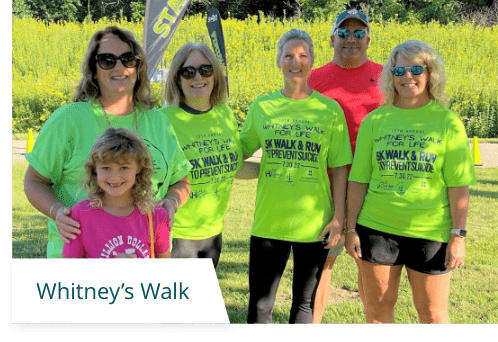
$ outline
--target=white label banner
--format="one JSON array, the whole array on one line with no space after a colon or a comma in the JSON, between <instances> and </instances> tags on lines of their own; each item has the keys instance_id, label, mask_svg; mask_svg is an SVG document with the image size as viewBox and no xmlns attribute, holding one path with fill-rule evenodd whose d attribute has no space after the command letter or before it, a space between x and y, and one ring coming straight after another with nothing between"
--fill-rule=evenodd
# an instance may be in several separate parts
<instances>
[{"instance_id":1,"label":"white label banner","mask_svg":"<svg viewBox=\"0 0 498 342\"><path fill-rule=\"evenodd\" d=\"M114 259L110 260L94 259L12 259L11 305L12 323L229 323L228 317L211 259Z\"/></svg>"}]
</instances>

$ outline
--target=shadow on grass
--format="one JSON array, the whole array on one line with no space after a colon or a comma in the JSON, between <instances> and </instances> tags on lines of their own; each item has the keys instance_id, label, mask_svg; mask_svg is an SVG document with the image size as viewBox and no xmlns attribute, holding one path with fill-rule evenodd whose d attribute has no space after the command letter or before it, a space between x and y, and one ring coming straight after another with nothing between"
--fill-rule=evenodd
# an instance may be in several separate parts
<instances>
[{"instance_id":1,"label":"shadow on grass","mask_svg":"<svg viewBox=\"0 0 498 342\"><path fill-rule=\"evenodd\" d=\"M477 182L481 184L498 185L498 181L492 180L482 179L478 179Z\"/></svg>"},{"instance_id":2,"label":"shadow on grass","mask_svg":"<svg viewBox=\"0 0 498 342\"><path fill-rule=\"evenodd\" d=\"M219 280L222 279L227 279L229 280L232 276L230 275L234 273L246 275L248 274L248 263L246 262L223 261L220 261L217 268L217 276Z\"/></svg>"},{"instance_id":3,"label":"shadow on grass","mask_svg":"<svg viewBox=\"0 0 498 342\"><path fill-rule=\"evenodd\" d=\"M231 324L243 324L247 323L247 305L242 306L236 305L227 305L226 308L229 319Z\"/></svg>"},{"instance_id":4,"label":"shadow on grass","mask_svg":"<svg viewBox=\"0 0 498 342\"><path fill-rule=\"evenodd\" d=\"M47 247L46 243L41 244L39 240L33 239L26 240L18 241L13 241L12 246L12 258L16 259L25 258L46 258L47 252Z\"/></svg>"},{"instance_id":5,"label":"shadow on grass","mask_svg":"<svg viewBox=\"0 0 498 342\"><path fill-rule=\"evenodd\" d=\"M242 253L246 252L249 253L249 239L245 240L223 240L223 245L222 254L223 252L236 253Z\"/></svg>"},{"instance_id":6,"label":"shadow on grass","mask_svg":"<svg viewBox=\"0 0 498 342\"><path fill-rule=\"evenodd\" d=\"M46 226L47 220L46 216L41 215L28 215L24 216L13 215L12 240L12 258L46 258L47 246L46 248L48 235Z\"/></svg>"},{"instance_id":7,"label":"shadow on grass","mask_svg":"<svg viewBox=\"0 0 498 342\"><path fill-rule=\"evenodd\" d=\"M471 197L472 196L484 198L487 198L498 199L498 191L482 191L470 189L469 192Z\"/></svg>"},{"instance_id":8,"label":"shadow on grass","mask_svg":"<svg viewBox=\"0 0 498 342\"><path fill-rule=\"evenodd\" d=\"M242 306L236 305L227 305L226 308L229 319L231 324L247 324L247 316L248 312L247 305ZM276 306L275 305L272 315L272 319L273 323L282 324L288 324L290 312L288 308L284 308L282 309Z\"/></svg>"}]
</instances>

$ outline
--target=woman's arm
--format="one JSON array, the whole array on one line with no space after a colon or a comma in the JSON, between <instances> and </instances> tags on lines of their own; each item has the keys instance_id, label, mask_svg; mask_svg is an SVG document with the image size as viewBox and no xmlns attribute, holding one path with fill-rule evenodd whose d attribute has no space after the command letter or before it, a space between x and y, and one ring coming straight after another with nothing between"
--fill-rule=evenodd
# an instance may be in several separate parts
<instances>
[{"instance_id":1,"label":"woman's arm","mask_svg":"<svg viewBox=\"0 0 498 342\"><path fill-rule=\"evenodd\" d=\"M323 239L328 231L330 234L330 241L326 247L327 248L331 248L337 245L342 235L342 231L344 226L346 205L345 203L348 172L348 168L347 165L334 168L331 169L332 181L333 197L335 210L332 222L327 225L318 238Z\"/></svg>"},{"instance_id":2,"label":"woman's arm","mask_svg":"<svg viewBox=\"0 0 498 342\"><path fill-rule=\"evenodd\" d=\"M458 229L466 229L466 222L468 210L469 198L469 186L463 186L461 187L448 187L448 194L450 207L453 223L453 228ZM454 269L459 267L463 262L466 254L465 245L465 238L460 236L452 235L446 250L446 255L445 264L448 269Z\"/></svg>"},{"instance_id":3,"label":"woman's arm","mask_svg":"<svg viewBox=\"0 0 498 342\"><path fill-rule=\"evenodd\" d=\"M235 178L240 179L250 179L259 178L260 164L261 163L249 161L244 160L242 168L236 173Z\"/></svg>"},{"instance_id":4,"label":"woman's arm","mask_svg":"<svg viewBox=\"0 0 498 342\"><path fill-rule=\"evenodd\" d=\"M24 179L24 191L30 203L40 212L54 220L56 223L60 236L64 243L69 243L71 239L76 239L76 234L80 234L79 223L73 220L69 217L70 213L70 209L60 202L52 192L52 183L50 179L44 177L40 174L30 165L27 170Z\"/></svg>"},{"instance_id":5,"label":"woman's arm","mask_svg":"<svg viewBox=\"0 0 498 342\"><path fill-rule=\"evenodd\" d=\"M363 204L368 188L368 183L360 183L352 181L348 181L347 202L347 226L345 246L347 251L353 258L357 259L361 257L361 252L359 239L355 229L357 220Z\"/></svg>"},{"instance_id":6,"label":"woman's arm","mask_svg":"<svg viewBox=\"0 0 498 342\"><path fill-rule=\"evenodd\" d=\"M174 220L174 216L179 208L186 202L189 196L190 192L190 185L187 175L172 185L168 189L165 198L157 203L168 211L169 219L169 228L173 227Z\"/></svg>"}]
</instances>

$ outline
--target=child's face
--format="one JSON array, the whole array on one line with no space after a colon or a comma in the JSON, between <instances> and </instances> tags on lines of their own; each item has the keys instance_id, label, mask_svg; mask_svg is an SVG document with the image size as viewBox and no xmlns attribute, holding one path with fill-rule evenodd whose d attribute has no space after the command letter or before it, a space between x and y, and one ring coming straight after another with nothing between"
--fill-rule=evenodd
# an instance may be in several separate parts
<instances>
[{"instance_id":1,"label":"child's face","mask_svg":"<svg viewBox=\"0 0 498 342\"><path fill-rule=\"evenodd\" d=\"M126 200L131 197L131 190L136 180L136 175L140 171L136 160L130 159L118 162L116 161L96 162L97 184L105 193L105 199L110 200L114 200L119 199Z\"/></svg>"}]
</instances>

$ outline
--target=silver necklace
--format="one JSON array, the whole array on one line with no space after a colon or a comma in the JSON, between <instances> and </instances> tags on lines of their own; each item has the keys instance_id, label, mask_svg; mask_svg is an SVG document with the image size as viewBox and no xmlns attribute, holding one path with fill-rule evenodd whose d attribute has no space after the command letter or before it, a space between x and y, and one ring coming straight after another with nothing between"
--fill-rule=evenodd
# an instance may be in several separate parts
<instances>
[{"instance_id":1,"label":"silver necklace","mask_svg":"<svg viewBox=\"0 0 498 342\"><path fill-rule=\"evenodd\" d=\"M102 104L99 99L99 103L101 107L104 114L106 120L109 126L112 126L110 119L107 112L104 108ZM137 133L138 131L138 123L137 114L134 105L133 109L134 119L135 129Z\"/></svg>"}]
</instances>

